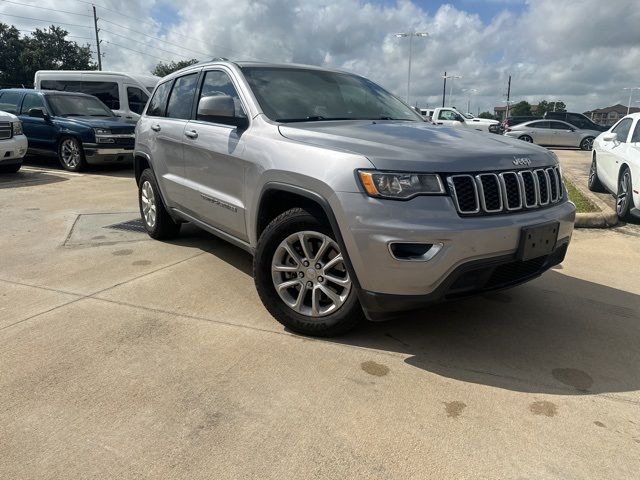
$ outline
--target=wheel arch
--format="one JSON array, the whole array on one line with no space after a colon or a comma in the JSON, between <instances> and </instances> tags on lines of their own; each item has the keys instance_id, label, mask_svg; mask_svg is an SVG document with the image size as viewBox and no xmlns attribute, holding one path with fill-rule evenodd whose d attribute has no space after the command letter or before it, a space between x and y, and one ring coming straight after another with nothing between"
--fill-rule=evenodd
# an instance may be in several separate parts
<instances>
[{"instance_id":1,"label":"wheel arch","mask_svg":"<svg viewBox=\"0 0 640 480\"><path fill-rule=\"evenodd\" d=\"M271 220L290 208L296 207L309 208L317 213L321 214L331 227L336 237L337 242L345 258L347 268L355 286L359 296L361 291L360 283L354 270L336 217L328 201L321 195L315 192L298 186L277 182L269 182L263 186L259 196L257 212L253 227L253 231L257 240Z\"/></svg>"},{"instance_id":2,"label":"wheel arch","mask_svg":"<svg viewBox=\"0 0 640 480\"><path fill-rule=\"evenodd\" d=\"M142 152L135 152L134 157L134 172L136 184L138 184L143 171L148 168L153 168L150 161L150 157L146 154Z\"/></svg>"}]
</instances>

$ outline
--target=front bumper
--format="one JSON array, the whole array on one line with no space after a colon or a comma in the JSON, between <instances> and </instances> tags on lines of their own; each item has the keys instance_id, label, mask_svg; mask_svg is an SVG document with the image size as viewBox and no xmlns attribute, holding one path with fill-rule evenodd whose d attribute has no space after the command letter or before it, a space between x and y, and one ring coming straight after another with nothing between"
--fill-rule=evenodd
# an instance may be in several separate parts
<instances>
[{"instance_id":1,"label":"front bumper","mask_svg":"<svg viewBox=\"0 0 640 480\"><path fill-rule=\"evenodd\" d=\"M521 228L554 221L559 222L557 247L567 244L572 234L576 207L566 201L551 207L501 215L466 217L460 217L456 211L451 198L446 196L417 197L407 202L374 199L358 193L345 193L339 192L332 199L332 204L348 255L362 293L363 306L367 308L367 298L383 295L404 296L411 305L413 296L440 298L443 286L454 278L454 271L471 262L491 260L508 261L514 259L520 242ZM432 258L426 261L403 261L394 259L388 250L391 242L406 242L442 244L441 250ZM395 307L403 303L395 300Z\"/></svg>"},{"instance_id":2,"label":"front bumper","mask_svg":"<svg viewBox=\"0 0 640 480\"><path fill-rule=\"evenodd\" d=\"M84 145L84 152L87 163L92 164L123 163L128 163L133 162L133 156L134 146L118 146L108 147L103 145L86 143Z\"/></svg>"},{"instance_id":3,"label":"front bumper","mask_svg":"<svg viewBox=\"0 0 640 480\"><path fill-rule=\"evenodd\" d=\"M17 135L5 140L0 140L0 164L5 165L21 163L21 160L27 152L28 146L28 141L25 135Z\"/></svg>"}]
</instances>

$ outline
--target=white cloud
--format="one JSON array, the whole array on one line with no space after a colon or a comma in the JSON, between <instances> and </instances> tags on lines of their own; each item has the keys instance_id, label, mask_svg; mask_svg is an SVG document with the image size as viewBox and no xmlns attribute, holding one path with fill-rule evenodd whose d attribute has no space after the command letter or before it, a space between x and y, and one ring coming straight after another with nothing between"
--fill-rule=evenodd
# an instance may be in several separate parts
<instances>
[{"instance_id":1,"label":"white cloud","mask_svg":"<svg viewBox=\"0 0 640 480\"><path fill-rule=\"evenodd\" d=\"M395 31L428 31L430 37L413 39L412 102L434 105L441 102L443 71L464 76L454 84L455 103L462 107L467 103L461 88L475 88L479 91L472 101L472 109L487 109L504 101L507 77L512 74L512 100L563 99L571 109L580 111L619 102L626 103L623 86L637 86L640 54L640 12L636 0L620 0L605 3L598 0L537 0L529 2L521 13L501 13L486 25L478 16L445 4L429 14L408 0L401 0L394 4L360 0L314 1L294 0L138 1L100 0L100 4L114 11L97 9L102 21L104 47L106 68L133 71L149 71L159 58L167 60L194 57L204 60L211 56L319 64L346 69L369 77L403 97L406 93L408 41L391 36ZM50 22L64 22L90 25L92 19L45 11L2 2L0 12L46 19ZM89 14L90 6L77 0L41 0L36 6ZM179 15L165 28L150 15L168 7ZM15 23L26 30L46 23L0 16L0 21ZM73 35L92 37L92 29L66 26ZM145 55L126 50L113 44L142 51ZM134 30L127 30L106 22L107 20ZM122 12L133 18L122 17L114 12ZM163 43L148 36L171 42Z\"/></svg>"}]
</instances>

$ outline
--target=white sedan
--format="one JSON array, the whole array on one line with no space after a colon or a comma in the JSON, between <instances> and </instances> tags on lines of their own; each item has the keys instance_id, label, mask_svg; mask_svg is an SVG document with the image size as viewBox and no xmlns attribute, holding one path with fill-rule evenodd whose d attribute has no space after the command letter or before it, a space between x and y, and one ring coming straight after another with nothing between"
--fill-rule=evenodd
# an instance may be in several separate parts
<instances>
[{"instance_id":1,"label":"white sedan","mask_svg":"<svg viewBox=\"0 0 640 480\"><path fill-rule=\"evenodd\" d=\"M640 113L635 113L626 116L618 122L609 130L600 134L593 142L592 161L589 175L588 186L591 191L608 191L616 195L616 211L619 218L627 220L634 216L640 219Z\"/></svg>"}]
</instances>

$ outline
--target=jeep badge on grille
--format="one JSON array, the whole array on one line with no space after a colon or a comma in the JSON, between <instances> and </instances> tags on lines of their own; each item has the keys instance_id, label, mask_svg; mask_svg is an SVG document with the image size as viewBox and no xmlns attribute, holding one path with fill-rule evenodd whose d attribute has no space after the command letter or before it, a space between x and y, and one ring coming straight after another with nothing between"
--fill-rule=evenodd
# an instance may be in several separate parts
<instances>
[{"instance_id":1,"label":"jeep badge on grille","mask_svg":"<svg viewBox=\"0 0 640 480\"><path fill-rule=\"evenodd\" d=\"M514 155L513 165L518 166L527 166L531 165L531 160L527 157L515 157Z\"/></svg>"}]
</instances>

